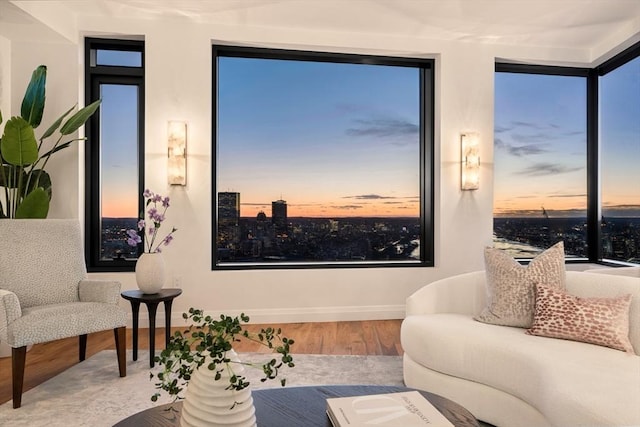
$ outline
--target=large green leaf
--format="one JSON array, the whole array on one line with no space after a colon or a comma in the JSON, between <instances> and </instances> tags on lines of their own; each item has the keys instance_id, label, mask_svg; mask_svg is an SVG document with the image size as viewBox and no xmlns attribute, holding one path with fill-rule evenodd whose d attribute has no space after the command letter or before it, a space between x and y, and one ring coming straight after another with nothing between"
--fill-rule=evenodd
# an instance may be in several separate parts
<instances>
[{"instance_id":1,"label":"large green leaf","mask_svg":"<svg viewBox=\"0 0 640 427\"><path fill-rule=\"evenodd\" d=\"M58 128L62 122L65 117L76 107L74 106L73 106L53 123L45 132L42 136L41 139L45 139L52 135Z\"/></svg>"},{"instance_id":2,"label":"large green leaf","mask_svg":"<svg viewBox=\"0 0 640 427\"><path fill-rule=\"evenodd\" d=\"M99 106L102 100L97 100L77 112L67 120L60 130L61 135L67 135L74 132L88 120L95 112Z\"/></svg>"},{"instance_id":3,"label":"large green leaf","mask_svg":"<svg viewBox=\"0 0 640 427\"><path fill-rule=\"evenodd\" d=\"M34 163L38 158L38 147L32 126L21 117L12 117L5 125L4 133L0 145L0 150L2 157L7 163L19 166L25 166Z\"/></svg>"},{"instance_id":4,"label":"large green leaf","mask_svg":"<svg viewBox=\"0 0 640 427\"><path fill-rule=\"evenodd\" d=\"M35 189L26 196L17 208L15 216L16 219L37 218L46 218L49 210L49 198L45 190L41 187Z\"/></svg>"},{"instance_id":5,"label":"large green leaf","mask_svg":"<svg viewBox=\"0 0 640 427\"><path fill-rule=\"evenodd\" d=\"M61 144L41 155L41 158L45 158L50 156L54 153L70 146L71 143L75 141L83 140L86 138L77 138L79 139L74 139Z\"/></svg>"},{"instance_id":6,"label":"large green leaf","mask_svg":"<svg viewBox=\"0 0 640 427\"><path fill-rule=\"evenodd\" d=\"M47 70L46 66L41 65L33 71L31 79L24 96L21 107L21 116L34 128L38 127L42 119L45 103L46 70Z\"/></svg>"},{"instance_id":7,"label":"large green leaf","mask_svg":"<svg viewBox=\"0 0 640 427\"><path fill-rule=\"evenodd\" d=\"M27 194L39 187L43 188L47 194L48 198L51 199L52 193L52 188L51 179L48 173L42 169L38 169L31 171L30 175L31 175L29 183L26 189Z\"/></svg>"}]
</instances>

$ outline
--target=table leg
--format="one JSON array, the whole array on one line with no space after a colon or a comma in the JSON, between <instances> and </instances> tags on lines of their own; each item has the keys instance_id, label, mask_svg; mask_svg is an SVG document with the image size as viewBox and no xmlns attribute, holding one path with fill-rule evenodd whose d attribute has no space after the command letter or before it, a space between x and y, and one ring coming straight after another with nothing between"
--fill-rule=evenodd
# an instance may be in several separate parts
<instances>
[{"instance_id":1,"label":"table leg","mask_svg":"<svg viewBox=\"0 0 640 427\"><path fill-rule=\"evenodd\" d=\"M154 368L155 346L155 333L156 315L158 303L156 302L148 302L147 304L149 315L149 343L150 363L150 367Z\"/></svg>"},{"instance_id":2,"label":"table leg","mask_svg":"<svg viewBox=\"0 0 640 427\"><path fill-rule=\"evenodd\" d=\"M165 312L165 348L169 346L170 339L171 335L171 314L172 300L166 300L165 302L164 300Z\"/></svg>"},{"instance_id":3,"label":"table leg","mask_svg":"<svg viewBox=\"0 0 640 427\"><path fill-rule=\"evenodd\" d=\"M139 317L139 312L140 302L138 301L130 300L132 308L133 331L132 335L133 347L133 361L137 361L138 355L138 339Z\"/></svg>"}]
</instances>

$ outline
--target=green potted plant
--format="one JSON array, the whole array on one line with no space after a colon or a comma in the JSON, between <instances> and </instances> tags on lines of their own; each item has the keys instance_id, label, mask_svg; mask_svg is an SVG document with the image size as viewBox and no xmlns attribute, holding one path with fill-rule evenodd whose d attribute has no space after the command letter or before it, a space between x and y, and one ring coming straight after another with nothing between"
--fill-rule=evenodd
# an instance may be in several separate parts
<instances>
[{"instance_id":1,"label":"green potted plant","mask_svg":"<svg viewBox=\"0 0 640 427\"><path fill-rule=\"evenodd\" d=\"M218 318L206 315L199 309L190 308L188 313L183 313L183 318L192 322L185 330L175 332L170 339L169 345L155 358L155 362L163 368L157 373L151 373L151 379L156 378L155 387L171 396L174 402L184 399L181 415L181 426L200 424L204 418L211 426L223 425L228 416L245 421L248 426L255 425L254 410L249 388L250 383L244 374L244 367L261 368L263 375L260 382L276 379L283 368L295 367L290 350L295 341L282 335L282 331L271 327L263 328L258 332L253 332L246 329L245 324L249 322L249 317L244 314L234 317L222 315ZM271 349L278 355L260 364L241 361L233 349L233 344L243 339L251 340ZM159 391L150 398L155 402L160 395ZM281 378L280 382L283 387L286 383L286 379Z\"/></svg>"},{"instance_id":2,"label":"green potted plant","mask_svg":"<svg viewBox=\"0 0 640 427\"><path fill-rule=\"evenodd\" d=\"M46 66L40 65L33 72L22 102L20 116L13 116L6 122L0 143L0 187L4 187L4 197L0 197L0 218L47 218L52 193L50 177L45 168L51 156L57 152L84 138L71 138L69 137L93 115L99 106L100 100L96 101L67 117L76 107L71 108L54 122L37 141L34 130L41 124L45 104ZM53 136L57 131L59 135L52 144L45 144L46 139ZM0 111L0 125L4 121Z\"/></svg>"}]
</instances>

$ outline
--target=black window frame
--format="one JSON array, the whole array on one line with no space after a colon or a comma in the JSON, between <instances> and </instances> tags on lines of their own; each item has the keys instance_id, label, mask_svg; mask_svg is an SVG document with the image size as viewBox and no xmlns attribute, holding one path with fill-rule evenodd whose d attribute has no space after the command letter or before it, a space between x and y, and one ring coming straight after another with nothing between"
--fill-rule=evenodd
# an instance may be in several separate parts
<instances>
[{"instance_id":1,"label":"black window frame","mask_svg":"<svg viewBox=\"0 0 640 427\"><path fill-rule=\"evenodd\" d=\"M601 205L600 192L599 126L599 77L604 75L640 56L640 43L636 43L603 63L593 68L537 65L530 64L495 62L495 72L502 72L582 77L586 78L586 119L587 181L586 185L587 193L587 233L586 237L587 247L587 259L573 259L567 258L566 263L592 263L613 266L628 265L619 261L603 259L601 232L601 220L600 209ZM519 261L527 262L527 258L520 258Z\"/></svg>"},{"instance_id":2,"label":"black window frame","mask_svg":"<svg viewBox=\"0 0 640 427\"><path fill-rule=\"evenodd\" d=\"M435 60L411 58L342 53L224 45L212 45L212 52L212 189L212 223L211 270L317 269L340 268L410 268L434 266L434 168L435 124ZM338 262L264 263L252 264L234 263L220 264L218 260L217 247L218 228L217 147L218 57L233 57L342 63L402 66L420 68L420 157L419 161L420 175L420 224L421 230L420 261L408 263L390 262Z\"/></svg>"},{"instance_id":3,"label":"black window frame","mask_svg":"<svg viewBox=\"0 0 640 427\"><path fill-rule=\"evenodd\" d=\"M134 85L138 87L138 180L136 184L138 188L138 212L142 211L144 204L142 193L144 186L144 159L145 155L144 132L145 111L144 106L144 90L145 64L144 41L130 40L91 38L85 38L85 101L87 105L99 98L101 84L111 84ZM94 115L86 122L85 129L88 141L85 145L85 258L88 272L125 272L134 271L136 260L117 260L105 261L101 259L101 202L100 137L100 113ZM111 50L141 52L142 58L142 67L103 65L96 65L94 52L98 50ZM137 253L142 254L141 244Z\"/></svg>"}]
</instances>

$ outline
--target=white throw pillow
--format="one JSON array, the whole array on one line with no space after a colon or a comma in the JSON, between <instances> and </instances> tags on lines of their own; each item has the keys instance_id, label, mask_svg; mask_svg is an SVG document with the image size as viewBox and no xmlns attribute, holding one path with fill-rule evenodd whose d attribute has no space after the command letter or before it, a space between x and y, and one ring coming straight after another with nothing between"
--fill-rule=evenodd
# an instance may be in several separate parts
<instances>
[{"instance_id":1,"label":"white throw pillow","mask_svg":"<svg viewBox=\"0 0 640 427\"><path fill-rule=\"evenodd\" d=\"M512 257L502 250L491 248L485 248L485 262L487 294L487 305L475 319L481 322L492 324L525 328L531 327L535 308L535 285L540 284L563 291L566 289L564 249L563 242L559 242L536 257L527 265L522 265Z\"/></svg>"}]
</instances>

